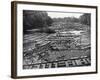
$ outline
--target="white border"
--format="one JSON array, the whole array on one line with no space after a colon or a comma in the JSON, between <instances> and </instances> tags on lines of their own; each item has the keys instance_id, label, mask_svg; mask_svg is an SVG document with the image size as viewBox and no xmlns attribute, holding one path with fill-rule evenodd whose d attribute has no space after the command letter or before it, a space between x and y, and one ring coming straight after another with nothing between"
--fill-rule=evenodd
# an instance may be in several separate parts
<instances>
[{"instance_id":1,"label":"white border","mask_svg":"<svg viewBox=\"0 0 100 80\"><path fill-rule=\"evenodd\" d=\"M88 8L82 8L66 7L52 6L36 5L21 4L17 4L17 76L31 76L38 75L42 75L47 74L45 75L54 74L69 73L74 73L85 72L89 72L93 71L92 72L96 70L96 64L95 66L96 62L96 31L95 33L96 29L96 9ZM33 69L27 70L23 70L22 66L23 62L23 58L22 60L23 54L22 55L23 51L23 43L22 45L23 41L23 10L36 10L55 11L55 10L57 11L72 12L80 12L87 13L91 13L91 48L92 46L91 51L91 66L85 67L76 67L72 68L74 67L68 68L62 68L56 69L58 68L52 69L37 69L33 70L35 69L31 70Z\"/></svg>"}]
</instances>

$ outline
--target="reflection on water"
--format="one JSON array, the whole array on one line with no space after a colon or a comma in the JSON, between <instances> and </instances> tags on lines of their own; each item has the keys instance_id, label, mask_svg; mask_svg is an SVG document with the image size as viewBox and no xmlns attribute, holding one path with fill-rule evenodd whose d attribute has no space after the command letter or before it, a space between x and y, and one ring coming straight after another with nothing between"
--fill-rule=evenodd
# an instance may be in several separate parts
<instances>
[{"instance_id":1,"label":"reflection on water","mask_svg":"<svg viewBox=\"0 0 100 80\"><path fill-rule=\"evenodd\" d=\"M78 35L82 35L80 34L85 32L81 30L79 31L75 30L73 31L64 31L60 33L65 34L71 34Z\"/></svg>"},{"instance_id":2,"label":"reflection on water","mask_svg":"<svg viewBox=\"0 0 100 80\"><path fill-rule=\"evenodd\" d=\"M78 31L68 31L71 33L75 33L73 34L79 35L85 31L80 31L82 30Z\"/></svg>"}]
</instances>

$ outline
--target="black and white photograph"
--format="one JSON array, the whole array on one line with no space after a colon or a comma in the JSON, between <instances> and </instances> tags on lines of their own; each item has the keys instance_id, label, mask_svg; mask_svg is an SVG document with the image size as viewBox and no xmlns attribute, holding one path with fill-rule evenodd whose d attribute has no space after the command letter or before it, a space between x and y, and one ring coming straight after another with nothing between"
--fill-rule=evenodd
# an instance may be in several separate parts
<instances>
[{"instance_id":1,"label":"black and white photograph","mask_svg":"<svg viewBox=\"0 0 100 80\"><path fill-rule=\"evenodd\" d=\"M18 78L37 77L56 76L71 75L88 74L97 73L97 22L97 6L81 5L59 4L31 2L25 2L16 1L12 2L12 19L11 17L12 23L12 28L11 32L12 36L11 41L12 39L12 46L11 61L12 70L11 70L13 79L14 78Z\"/></svg>"},{"instance_id":2,"label":"black and white photograph","mask_svg":"<svg viewBox=\"0 0 100 80\"><path fill-rule=\"evenodd\" d=\"M37 69L51 68L70 67L76 67L91 66L91 27L91 14L89 13L83 13L65 12L61 12L43 11L25 10L23 10L23 69Z\"/></svg>"}]
</instances>

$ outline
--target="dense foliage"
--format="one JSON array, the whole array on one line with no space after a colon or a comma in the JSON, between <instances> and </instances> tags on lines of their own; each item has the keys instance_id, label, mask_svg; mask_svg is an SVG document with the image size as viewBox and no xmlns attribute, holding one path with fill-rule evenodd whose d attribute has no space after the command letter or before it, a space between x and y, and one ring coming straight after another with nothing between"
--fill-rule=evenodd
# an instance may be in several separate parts
<instances>
[{"instance_id":1,"label":"dense foliage","mask_svg":"<svg viewBox=\"0 0 100 80\"><path fill-rule=\"evenodd\" d=\"M38 29L50 26L52 22L52 19L48 16L47 12L43 11L34 11L28 10L24 10L23 13L23 20L24 32L31 29L34 29L38 28Z\"/></svg>"},{"instance_id":2,"label":"dense foliage","mask_svg":"<svg viewBox=\"0 0 100 80\"><path fill-rule=\"evenodd\" d=\"M64 23L71 22L79 22L79 19L74 17L66 17L62 18L53 18L53 21L56 22L66 22Z\"/></svg>"},{"instance_id":3,"label":"dense foliage","mask_svg":"<svg viewBox=\"0 0 100 80\"><path fill-rule=\"evenodd\" d=\"M80 21L82 24L89 25L90 27L91 21L91 15L88 13L86 13L81 16L80 17Z\"/></svg>"}]
</instances>

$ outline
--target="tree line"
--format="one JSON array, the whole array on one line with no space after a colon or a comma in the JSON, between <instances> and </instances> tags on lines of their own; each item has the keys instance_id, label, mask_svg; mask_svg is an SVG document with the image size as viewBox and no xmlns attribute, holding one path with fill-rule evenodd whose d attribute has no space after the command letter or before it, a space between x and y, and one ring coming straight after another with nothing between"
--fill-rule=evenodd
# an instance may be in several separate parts
<instances>
[{"instance_id":1,"label":"tree line","mask_svg":"<svg viewBox=\"0 0 100 80\"><path fill-rule=\"evenodd\" d=\"M88 25L90 26L91 22L91 15L89 13L85 13L78 18L74 17L70 17L58 18L53 18L53 21L56 22L67 22L65 23L69 22L73 22L71 23L75 22L73 23L79 23L83 24Z\"/></svg>"},{"instance_id":2,"label":"tree line","mask_svg":"<svg viewBox=\"0 0 100 80\"><path fill-rule=\"evenodd\" d=\"M58 18L51 18L51 17L47 15L49 14L45 11L37 11L27 10L23 10L23 28L24 26L23 31L26 32L28 30L35 29L39 29L43 31L55 32L53 30L49 29L49 26L51 26L53 22L59 21L57 22L61 21L66 22L74 22L83 24L88 25L90 26L91 22L91 15L89 13L85 13L78 18L74 17L70 17Z\"/></svg>"}]
</instances>

